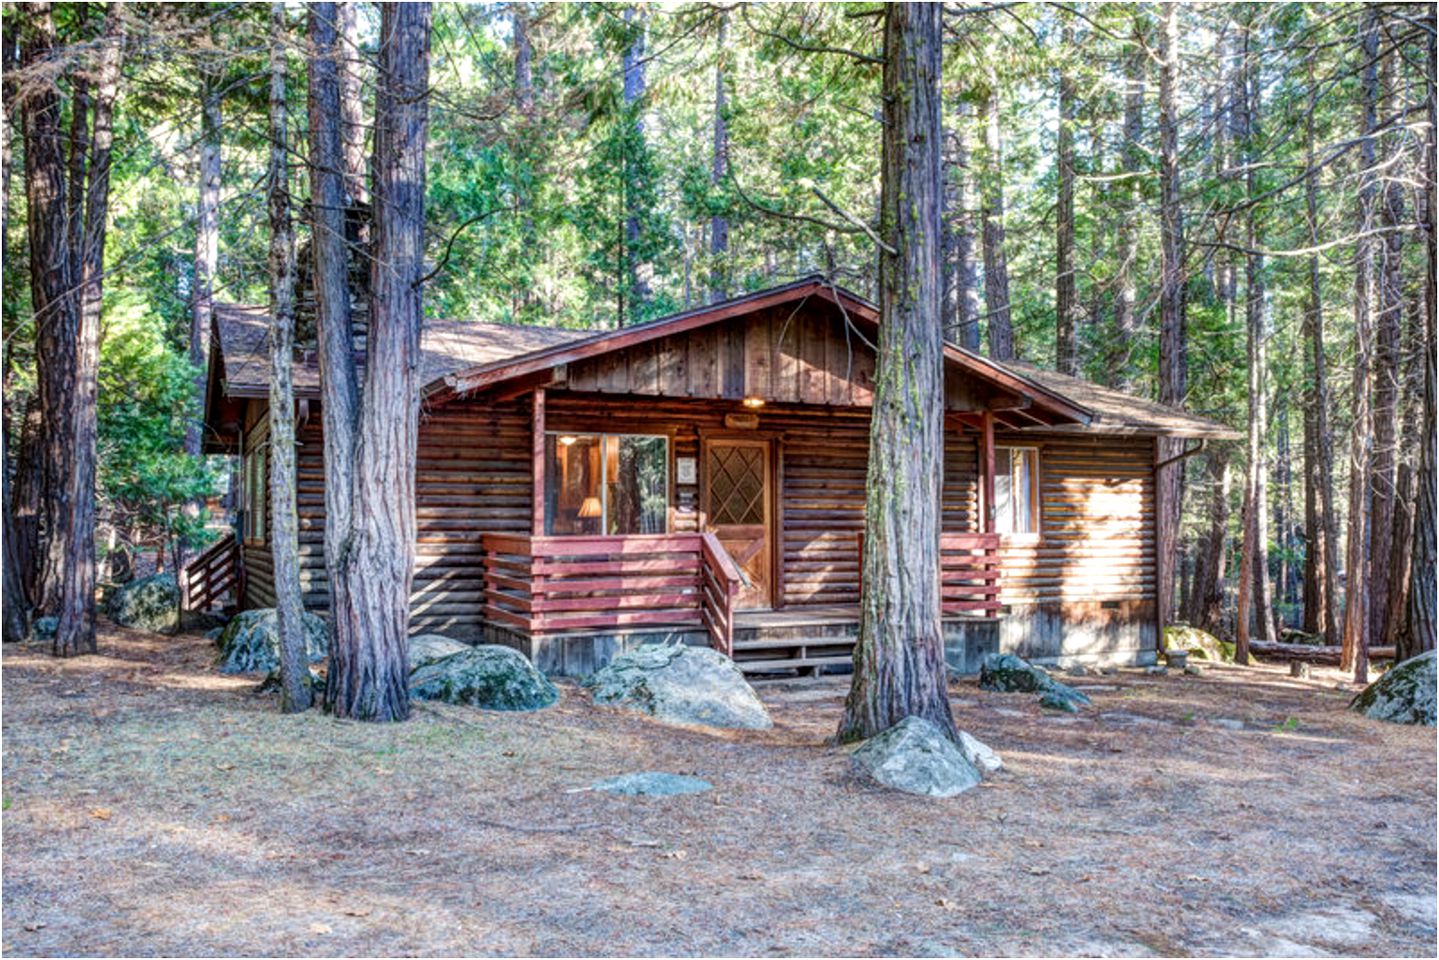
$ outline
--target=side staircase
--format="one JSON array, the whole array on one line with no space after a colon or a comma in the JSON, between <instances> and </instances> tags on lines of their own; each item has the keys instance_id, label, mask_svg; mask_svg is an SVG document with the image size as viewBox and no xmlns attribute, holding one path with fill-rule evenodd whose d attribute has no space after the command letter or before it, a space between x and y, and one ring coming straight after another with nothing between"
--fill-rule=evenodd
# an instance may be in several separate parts
<instances>
[{"instance_id":1,"label":"side staircase","mask_svg":"<svg viewBox=\"0 0 1439 960\"><path fill-rule=\"evenodd\" d=\"M756 679L767 679L849 672L852 667L852 652L858 633L858 610L839 613L789 614L735 614L732 658L745 674Z\"/></svg>"}]
</instances>

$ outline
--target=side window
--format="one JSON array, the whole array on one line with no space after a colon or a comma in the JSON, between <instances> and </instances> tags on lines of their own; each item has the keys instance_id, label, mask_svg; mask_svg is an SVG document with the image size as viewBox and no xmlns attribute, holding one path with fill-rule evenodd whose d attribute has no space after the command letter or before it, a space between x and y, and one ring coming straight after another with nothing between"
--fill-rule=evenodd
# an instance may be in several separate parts
<instances>
[{"instance_id":1,"label":"side window","mask_svg":"<svg viewBox=\"0 0 1439 960\"><path fill-rule=\"evenodd\" d=\"M261 543L266 541L268 520L267 505L268 469L267 459L268 437L266 430L257 430L247 438L242 467L242 476L244 491L244 510L243 533L246 542Z\"/></svg>"},{"instance_id":2,"label":"side window","mask_svg":"<svg viewBox=\"0 0 1439 960\"><path fill-rule=\"evenodd\" d=\"M997 447L995 453L995 530L1002 534L1037 534L1039 530L1038 479L1038 449L1031 447Z\"/></svg>"}]
</instances>

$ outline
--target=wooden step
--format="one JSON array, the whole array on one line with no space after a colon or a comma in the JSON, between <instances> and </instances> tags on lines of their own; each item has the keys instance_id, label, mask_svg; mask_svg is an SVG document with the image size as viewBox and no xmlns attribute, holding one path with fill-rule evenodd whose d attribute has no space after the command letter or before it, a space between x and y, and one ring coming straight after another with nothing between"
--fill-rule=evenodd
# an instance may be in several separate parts
<instances>
[{"instance_id":1,"label":"wooden step","mask_svg":"<svg viewBox=\"0 0 1439 960\"><path fill-rule=\"evenodd\" d=\"M847 655L791 659L761 660L740 660L735 662L745 674L766 673L798 669L819 668L830 666L851 665L853 657Z\"/></svg>"},{"instance_id":2,"label":"wooden step","mask_svg":"<svg viewBox=\"0 0 1439 960\"><path fill-rule=\"evenodd\" d=\"M853 647L855 642L854 638L834 637L806 637L808 638L790 639L785 638L750 641L735 640L732 648L736 654L744 652L783 649L819 647Z\"/></svg>"}]
</instances>

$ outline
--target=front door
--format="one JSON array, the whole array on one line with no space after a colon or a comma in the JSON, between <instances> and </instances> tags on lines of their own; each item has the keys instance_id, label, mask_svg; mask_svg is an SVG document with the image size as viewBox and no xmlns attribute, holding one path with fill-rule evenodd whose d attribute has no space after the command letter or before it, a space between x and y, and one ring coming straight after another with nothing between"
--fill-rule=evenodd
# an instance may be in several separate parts
<instances>
[{"instance_id":1,"label":"front door","mask_svg":"<svg viewBox=\"0 0 1439 960\"><path fill-rule=\"evenodd\" d=\"M769 441L716 439L705 444L704 528L715 535L740 568L749 582L741 587L737 600L739 609L769 609L772 605L772 529L770 447Z\"/></svg>"}]
</instances>

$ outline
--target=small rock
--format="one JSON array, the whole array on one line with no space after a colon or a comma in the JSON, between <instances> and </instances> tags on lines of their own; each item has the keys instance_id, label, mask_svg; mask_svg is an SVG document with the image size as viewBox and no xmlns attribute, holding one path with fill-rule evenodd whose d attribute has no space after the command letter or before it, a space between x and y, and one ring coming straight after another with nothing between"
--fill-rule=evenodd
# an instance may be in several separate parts
<instances>
[{"instance_id":1,"label":"small rock","mask_svg":"<svg viewBox=\"0 0 1439 960\"><path fill-rule=\"evenodd\" d=\"M116 590L108 606L108 614L113 621L122 626L162 633L174 632L180 623L179 590L175 576L170 573L163 573L130 582Z\"/></svg>"},{"instance_id":2,"label":"small rock","mask_svg":"<svg viewBox=\"0 0 1439 960\"><path fill-rule=\"evenodd\" d=\"M1055 680L1045 671L1012 654L990 654L981 663L979 685L981 689L1003 692L1026 692L1040 694L1040 706L1072 713L1077 712L1079 707L1090 703L1089 697L1079 690Z\"/></svg>"},{"instance_id":3,"label":"small rock","mask_svg":"<svg viewBox=\"0 0 1439 960\"><path fill-rule=\"evenodd\" d=\"M1231 730L1241 730L1245 729L1245 724L1240 720L1229 718L1211 718L1208 722L1212 725Z\"/></svg>"},{"instance_id":4,"label":"small rock","mask_svg":"<svg viewBox=\"0 0 1439 960\"><path fill-rule=\"evenodd\" d=\"M279 666L279 633L278 616L274 607L243 611L236 615L224 628L216 639L219 650L217 661L220 672L230 674L269 671ZM327 623L316 615L306 612L303 617L307 651L310 664L323 662L328 655L329 641L329 628Z\"/></svg>"},{"instance_id":5,"label":"small rock","mask_svg":"<svg viewBox=\"0 0 1439 960\"><path fill-rule=\"evenodd\" d=\"M1290 663L1290 676L1296 678L1309 678L1311 674L1311 669L1309 664L1305 662L1296 660Z\"/></svg>"},{"instance_id":6,"label":"small rock","mask_svg":"<svg viewBox=\"0 0 1439 960\"><path fill-rule=\"evenodd\" d=\"M1166 650L1187 651L1193 658L1219 662L1234 662L1234 646L1232 642L1223 641L1200 629L1183 624L1167 626L1164 630L1164 646Z\"/></svg>"},{"instance_id":7,"label":"small rock","mask_svg":"<svg viewBox=\"0 0 1439 960\"><path fill-rule=\"evenodd\" d=\"M1155 664L1147 667L1145 669L1146 674L1160 676L1168 675L1168 669L1165 665Z\"/></svg>"},{"instance_id":8,"label":"small rock","mask_svg":"<svg viewBox=\"0 0 1439 960\"><path fill-rule=\"evenodd\" d=\"M959 738L959 744L961 751L968 760L984 774L993 773L1003 768L1003 762L997 753L985 744L965 731L960 731Z\"/></svg>"},{"instance_id":9,"label":"small rock","mask_svg":"<svg viewBox=\"0 0 1439 960\"><path fill-rule=\"evenodd\" d=\"M596 704L611 705L640 711L666 723L736 729L767 729L773 725L770 716L739 668L727 657L709 648L683 645L647 644L617 658L582 682Z\"/></svg>"},{"instance_id":10,"label":"small rock","mask_svg":"<svg viewBox=\"0 0 1439 960\"><path fill-rule=\"evenodd\" d=\"M883 785L899 791L918 795L944 798L954 796L979 785L982 775L958 747L932 722L916 716L909 716L885 731L866 741L850 755L853 763Z\"/></svg>"},{"instance_id":11,"label":"small rock","mask_svg":"<svg viewBox=\"0 0 1439 960\"><path fill-rule=\"evenodd\" d=\"M591 784L591 789L623 796L638 796L661 797L702 793L712 789L712 783L696 777L653 771L644 771L600 779Z\"/></svg>"},{"instance_id":12,"label":"small rock","mask_svg":"<svg viewBox=\"0 0 1439 960\"><path fill-rule=\"evenodd\" d=\"M1091 669L1083 664L1073 664L1067 668L1066 672L1069 676L1076 677L1085 677L1092 674Z\"/></svg>"},{"instance_id":13,"label":"small rock","mask_svg":"<svg viewBox=\"0 0 1439 960\"><path fill-rule=\"evenodd\" d=\"M1184 668L1184 673L1191 676L1202 676L1205 670L1200 666L1196 664L1187 664Z\"/></svg>"},{"instance_id":14,"label":"small rock","mask_svg":"<svg viewBox=\"0 0 1439 960\"><path fill-rule=\"evenodd\" d=\"M53 640L58 630L58 617L51 616L37 618L32 625L32 638L40 641L48 641Z\"/></svg>"},{"instance_id":15,"label":"small rock","mask_svg":"<svg viewBox=\"0 0 1439 960\"><path fill-rule=\"evenodd\" d=\"M531 711L549 707L559 701L559 690L518 651L499 645L480 645L462 650L420 666L410 673L410 695L416 699L438 701L500 711Z\"/></svg>"},{"instance_id":16,"label":"small rock","mask_svg":"<svg viewBox=\"0 0 1439 960\"><path fill-rule=\"evenodd\" d=\"M1395 665L1356 696L1351 703L1351 709L1371 718L1393 723L1432 726L1436 726L1436 651L1431 650Z\"/></svg>"}]
</instances>

